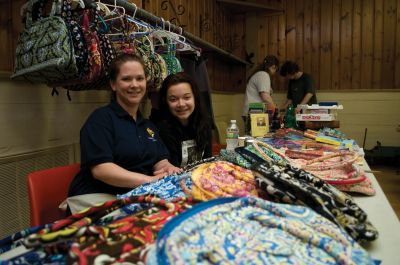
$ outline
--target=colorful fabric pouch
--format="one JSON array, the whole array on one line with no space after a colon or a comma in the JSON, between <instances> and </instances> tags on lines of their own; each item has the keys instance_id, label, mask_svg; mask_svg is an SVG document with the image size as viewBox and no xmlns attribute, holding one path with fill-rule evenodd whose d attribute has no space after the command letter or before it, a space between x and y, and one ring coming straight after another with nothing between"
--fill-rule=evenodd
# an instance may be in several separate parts
<instances>
[{"instance_id":1,"label":"colorful fabric pouch","mask_svg":"<svg viewBox=\"0 0 400 265\"><path fill-rule=\"evenodd\" d=\"M130 264L145 264L146 258L149 245L155 242L158 233L169 220L190 208L195 202L190 198L181 198L168 202L159 199L155 197L141 197L146 199L142 200L152 206L133 215L127 216L102 227L93 225L88 226L84 235L79 236L71 246L69 253L69 263L77 262L80 264L119 264L123 263Z\"/></svg>"},{"instance_id":2,"label":"colorful fabric pouch","mask_svg":"<svg viewBox=\"0 0 400 265\"><path fill-rule=\"evenodd\" d=\"M190 195L199 200L207 200L219 197L242 196L251 196L249 195L257 196L257 192L254 177L251 171L249 170L225 161L218 161L211 163L205 163L201 165L192 172L192 190L184 189L191 194Z\"/></svg>"},{"instance_id":3,"label":"colorful fabric pouch","mask_svg":"<svg viewBox=\"0 0 400 265\"><path fill-rule=\"evenodd\" d=\"M302 205L306 205L325 217L342 227L357 241L373 241L378 237L378 233L376 229L367 219L367 215L354 201L350 196L340 191L333 186L305 171L287 164L285 166L277 165L272 161L266 161L245 148L237 148L236 151L245 159L252 164L252 168L256 173L256 183L262 190L266 192L268 198L273 201Z\"/></svg>"},{"instance_id":4,"label":"colorful fabric pouch","mask_svg":"<svg viewBox=\"0 0 400 265\"><path fill-rule=\"evenodd\" d=\"M270 192L270 186L274 187L287 195L282 202L288 203L287 199L293 196L290 203L302 205L306 205L346 230L355 240L360 242L365 241L373 241L378 237L378 233L376 229L367 219L366 213L356 204L352 198L334 187L306 172L290 166L283 168L266 164L262 164L253 169L262 174L256 178L258 184L271 196L275 196L275 194ZM272 181L273 185L269 185Z\"/></svg>"},{"instance_id":5,"label":"colorful fabric pouch","mask_svg":"<svg viewBox=\"0 0 400 265\"><path fill-rule=\"evenodd\" d=\"M175 54L175 48L176 50L175 44L170 43L169 39L167 42L167 51L165 54L161 54L161 55L165 62L167 66L169 76L170 74L174 74L182 71L183 70L181 65L178 59L176 58Z\"/></svg>"},{"instance_id":6,"label":"colorful fabric pouch","mask_svg":"<svg viewBox=\"0 0 400 265\"><path fill-rule=\"evenodd\" d=\"M88 65L89 61L88 62L89 56L89 52L87 48L87 45L81 25L76 20L72 13L72 0L60 0L61 4L61 13L60 15L64 20L68 28L73 41L74 49L74 53L78 69L78 76L83 76L84 72Z\"/></svg>"},{"instance_id":7,"label":"colorful fabric pouch","mask_svg":"<svg viewBox=\"0 0 400 265\"><path fill-rule=\"evenodd\" d=\"M356 152L344 151L337 151L330 154L310 159L311 160L299 159L290 159L286 154L264 142L254 140L253 145L247 146L245 148L266 161L273 161L278 164L284 166L291 164L303 169L308 172L311 173L336 187L340 190L361 193L368 195L374 195L375 191L372 186L371 182L365 174L363 170L356 166L356 162L358 158L358 154Z\"/></svg>"},{"instance_id":8,"label":"colorful fabric pouch","mask_svg":"<svg viewBox=\"0 0 400 265\"><path fill-rule=\"evenodd\" d=\"M88 52L88 62L84 67L82 75L74 79L65 80L49 84L51 86L63 87L70 90L76 91L83 90L88 90L90 87L87 85L98 80L103 74L102 57L100 46L100 42L97 33L97 27L90 27L88 10L85 10L84 14L83 12L82 26L81 26L86 46L85 48ZM96 22L93 24L96 25Z\"/></svg>"},{"instance_id":9,"label":"colorful fabric pouch","mask_svg":"<svg viewBox=\"0 0 400 265\"><path fill-rule=\"evenodd\" d=\"M144 184L124 194L116 196L118 198L127 198L131 196L148 195L152 195L164 200L169 201L182 197L187 197L192 189L192 171L201 165L205 163L215 161L216 157L210 157L212 158L207 158L188 165L183 169L184 171L180 174L168 176L159 180L155 182L149 183ZM122 208L123 211L128 214L132 214L137 212L143 209L143 207L148 207L143 204L136 204L132 203Z\"/></svg>"},{"instance_id":10,"label":"colorful fabric pouch","mask_svg":"<svg viewBox=\"0 0 400 265\"><path fill-rule=\"evenodd\" d=\"M67 263L90 264L97 264L123 262L144 262L148 244L154 243L158 232L171 217L179 214L192 206L196 202L190 198L181 198L168 202L153 196L132 196L122 199L109 201L90 208L49 225L37 232L26 236L22 238L23 244L29 250L21 255L6 261L6 264L63 264ZM146 209L133 215L109 215L118 209L132 203L142 203L148 207Z\"/></svg>"},{"instance_id":11,"label":"colorful fabric pouch","mask_svg":"<svg viewBox=\"0 0 400 265\"><path fill-rule=\"evenodd\" d=\"M103 57L103 66L105 74L106 76L108 73L108 71L110 66L112 62L115 58L116 56L116 52L113 47L110 40L107 35L98 32L98 36L100 44L101 52L101 53Z\"/></svg>"},{"instance_id":12,"label":"colorful fabric pouch","mask_svg":"<svg viewBox=\"0 0 400 265\"><path fill-rule=\"evenodd\" d=\"M362 169L356 164L358 156L355 152L341 151L332 154L307 161L302 167L305 170L333 185L343 191L361 193L367 195L375 195L375 191L370 180Z\"/></svg>"},{"instance_id":13,"label":"colorful fabric pouch","mask_svg":"<svg viewBox=\"0 0 400 265\"><path fill-rule=\"evenodd\" d=\"M191 172L187 172L182 174L176 175L172 175L161 179L155 182L149 183L144 184L122 195L116 196L119 198L126 198L131 196L146 195L152 195L156 196L161 199L168 201L181 197L185 197L187 196L181 187L181 181L185 182L185 186L191 189L192 185ZM123 206L123 211L129 214L137 212L143 209L144 204L130 204L124 207Z\"/></svg>"},{"instance_id":14,"label":"colorful fabric pouch","mask_svg":"<svg viewBox=\"0 0 400 265\"><path fill-rule=\"evenodd\" d=\"M148 254L148 261L154 264L294 264L374 264L373 259L369 256L368 252L358 245L347 233L325 218L306 207L273 203L254 197L234 198L236 197L215 199L198 205L174 218L164 226L157 236L156 248L152 249Z\"/></svg>"},{"instance_id":15,"label":"colorful fabric pouch","mask_svg":"<svg viewBox=\"0 0 400 265\"><path fill-rule=\"evenodd\" d=\"M158 92L161 86L162 82L166 77L166 75L164 75L162 67L166 67L165 63L160 54L155 53L154 49L153 44L147 36L144 36L140 41L142 45L138 48L138 52L145 53L148 59L148 65L145 66L151 68L150 71L151 75L148 76L149 78L147 85L148 92ZM161 64L164 63L164 66Z\"/></svg>"}]
</instances>

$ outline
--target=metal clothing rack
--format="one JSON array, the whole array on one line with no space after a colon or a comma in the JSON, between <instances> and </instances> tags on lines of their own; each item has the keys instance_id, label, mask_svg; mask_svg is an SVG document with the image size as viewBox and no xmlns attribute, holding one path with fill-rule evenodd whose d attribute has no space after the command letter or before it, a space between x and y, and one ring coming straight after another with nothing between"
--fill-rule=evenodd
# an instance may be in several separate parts
<instances>
[{"instance_id":1,"label":"metal clothing rack","mask_svg":"<svg viewBox=\"0 0 400 265\"><path fill-rule=\"evenodd\" d=\"M120 0L101 0L104 4L114 5L115 1L118 6L122 6L128 13L133 14L136 10L135 17L148 22L154 25L160 25L164 23L160 17L158 17L151 13L139 7L136 9L134 5L126 1ZM228 59L234 62L247 65L250 64L246 61L204 40L188 32L185 31L181 33L183 36L202 48L203 50L215 52L216 54ZM172 32L180 33L182 29L173 24L168 25L168 29L170 28Z\"/></svg>"}]
</instances>

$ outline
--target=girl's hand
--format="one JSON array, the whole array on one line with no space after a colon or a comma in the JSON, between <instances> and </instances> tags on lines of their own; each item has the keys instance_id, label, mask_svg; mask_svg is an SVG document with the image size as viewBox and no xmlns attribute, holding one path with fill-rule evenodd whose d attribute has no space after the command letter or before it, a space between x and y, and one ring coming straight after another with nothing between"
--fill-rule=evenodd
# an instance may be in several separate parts
<instances>
[{"instance_id":1,"label":"girl's hand","mask_svg":"<svg viewBox=\"0 0 400 265\"><path fill-rule=\"evenodd\" d=\"M170 164L168 160L164 159L165 160L160 161L155 165L153 174L156 175L164 174L165 175L170 175L182 172L182 169L174 166L171 163Z\"/></svg>"},{"instance_id":2,"label":"girl's hand","mask_svg":"<svg viewBox=\"0 0 400 265\"><path fill-rule=\"evenodd\" d=\"M161 175L165 176L174 174L182 172L182 169L174 166L170 164L170 165L165 166L162 168L158 170L154 171L154 175Z\"/></svg>"}]
</instances>

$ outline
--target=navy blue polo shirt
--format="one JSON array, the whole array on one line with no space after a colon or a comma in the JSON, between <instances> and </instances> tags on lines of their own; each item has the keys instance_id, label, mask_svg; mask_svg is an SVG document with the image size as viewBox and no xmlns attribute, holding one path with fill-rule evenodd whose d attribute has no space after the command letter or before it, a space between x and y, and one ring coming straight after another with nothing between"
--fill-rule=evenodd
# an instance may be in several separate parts
<instances>
[{"instance_id":1,"label":"navy blue polo shirt","mask_svg":"<svg viewBox=\"0 0 400 265\"><path fill-rule=\"evenodd\" d=\"M107 162L112 162L130 171L141 173L148 175L153 175L153 167L159 160L168 159L169 154L167 149L160 139L158 131L153 123L143 118L140 112L138 112L136 122L116 101L112 101L109 105L99 108L92 113L82 128L80 134L81 156L81 169L71 184L69 191L69 197L77 195L95 193L124 194L132 188L122 188L113 186L105 183L94 178L91 172L90 168L96 165Z\"/></svg>"}]
</instances>

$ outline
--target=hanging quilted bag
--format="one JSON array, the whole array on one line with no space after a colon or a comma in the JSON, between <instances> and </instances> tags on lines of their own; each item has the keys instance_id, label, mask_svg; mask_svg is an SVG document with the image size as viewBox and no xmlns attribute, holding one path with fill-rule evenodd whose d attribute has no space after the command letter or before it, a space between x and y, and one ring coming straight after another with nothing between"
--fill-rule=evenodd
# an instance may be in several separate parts
<instances>
[{"instance_id":1,"label":"hanging quilted bag","mask_svg":"<svg viewBox=\"0 0 400 265\"><path fill-rule=\"evenodd\" d=\"M53 82L65 79L76 77L78 73L77 63L74 54L74 48L72 38L65 22L61 17L55 16L57 1L53 0L51 12L48 17L42 18L41 14L37 14L38 18L33 22L33 12L35 5L40 4L41 0L29 0L26 11L26 21L24 30L20 35L17 43L16 54L16 61L14 74L10 77L13 79L23 79L35 82Z\"/></svg>"},{"instance_id":2,"label":"hanging quilted bag","mask_svg":"<svg viewBox=\"0 0 400 265\"><path fill-rule=\"evenodd\" d=\"M63 80L54 83L48 84L52 86L63 87L67 89L76 91L81 90L89 90L88 84L93 83L97 81L102 77L103 73L102 54L101 55L100 42L97 33L97 19L95 13L94 26L92 27L90 26L89 19L89 12L92 10L85 10L82 17L82 23L81 27L86 46L84 48L88 53L88 63L84 65L83 70L83 74L75 79ZM64 0L64 6L68 6L68 2Z\"/></svg>"}]
</instances>

